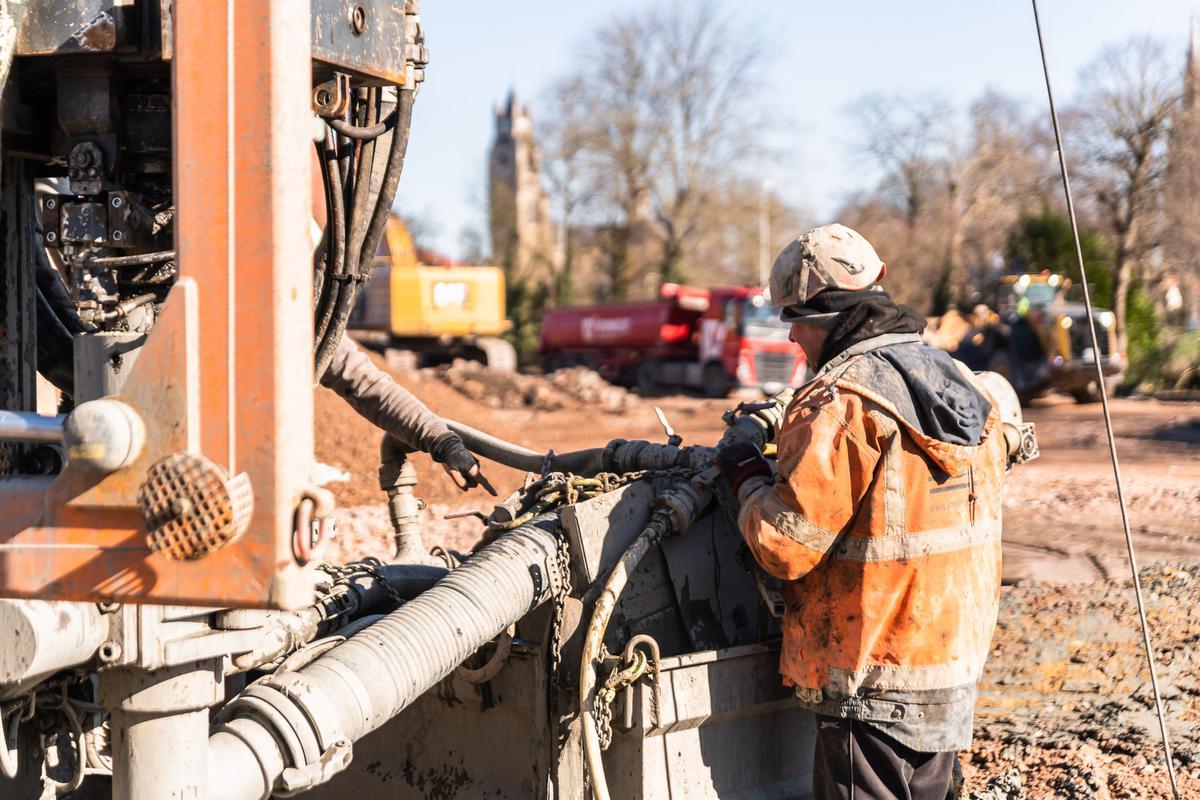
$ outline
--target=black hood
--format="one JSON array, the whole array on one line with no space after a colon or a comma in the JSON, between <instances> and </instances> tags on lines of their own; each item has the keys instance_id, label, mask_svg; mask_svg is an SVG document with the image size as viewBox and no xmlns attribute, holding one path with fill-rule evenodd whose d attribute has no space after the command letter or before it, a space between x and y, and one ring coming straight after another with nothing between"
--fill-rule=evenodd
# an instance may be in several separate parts
<instances>
[{"instance_id":1,"label":"black hood","mask_svg":"<svg viewBox=\"0 0 1200 800\"><path fill-rule=\"evenodd\" d=\"M916 430L933 439L955 445L977 446L981 443L986 423L991 410L991 402L965 377L948 353L914 342L903 342L868 351L851 368L846 377L870 388L889 400L906 422Z\"/></svg>"}]
</instances>

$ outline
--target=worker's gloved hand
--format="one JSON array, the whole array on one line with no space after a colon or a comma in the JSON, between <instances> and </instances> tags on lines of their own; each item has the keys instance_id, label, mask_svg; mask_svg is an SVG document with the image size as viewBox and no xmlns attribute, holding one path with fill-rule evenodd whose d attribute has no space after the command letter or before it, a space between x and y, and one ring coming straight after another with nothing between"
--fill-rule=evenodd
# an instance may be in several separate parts
<instances>
[{"instance_id":1,"label":"worker's gloved hand","mask_svg":"<svg viewBox=\"0 0 1200 800\"><path fill-rule=\"evenodd\" d=\"M467 448L457 433L450 431L440 437L431 449L430 454L435 461L442 464L453 481L464 491L480 486L496 497L496 492L482 472L478 460ZM461 476L461 483L456 476Z\"/></svg>"},{"instance_id":2,"label":"worker's gloved hand","mask_svg":"<svg viewBox=\"0 0 1200 800\"><path fill-rule=\"evenodd\" d=\"M747 441L736 440L720 448L718 455L718 464L724 477L728 480L733 493L736 498L741 487L749 478L760 477L772 480L773 472L769 463L756 446Z\"/></svg>"}]
</instances>

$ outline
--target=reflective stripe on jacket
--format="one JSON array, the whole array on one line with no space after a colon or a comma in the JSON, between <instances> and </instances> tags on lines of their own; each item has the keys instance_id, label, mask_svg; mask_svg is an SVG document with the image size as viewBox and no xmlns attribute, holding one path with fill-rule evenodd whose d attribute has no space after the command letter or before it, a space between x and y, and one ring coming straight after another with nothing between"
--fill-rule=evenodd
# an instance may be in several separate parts
<instances>
[{"instance_id":1,"label":"reflective stripe on jacket","mask_svg":"<svg viewBox=\"0 0 1200 800\"><path fill-rule=\"evenodd\" d=\"M995 625L1000 583L1001 491L1006 459L996 410L962 365L917 343L915 336L886 336L858 344L826 366L789 406L778 440L778 478L772 485L761 479L743 485L739 526L760 565L783 581L786 606L781 672L804 704L823 714L860 719L877 726L906 746L925 752L965 749L970 743L976 691ZM977 444L951 444L940 422L955 416L954 392L979 397ZM915 380L945 388L952 401L932 418L904 388Z\"/></svg>"}]
</instances>

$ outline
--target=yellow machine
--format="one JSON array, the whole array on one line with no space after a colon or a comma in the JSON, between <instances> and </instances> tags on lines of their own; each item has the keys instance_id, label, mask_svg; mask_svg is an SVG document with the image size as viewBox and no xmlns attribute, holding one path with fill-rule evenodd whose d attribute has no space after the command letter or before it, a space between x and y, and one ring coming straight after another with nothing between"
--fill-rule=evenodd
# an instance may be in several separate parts
<instances>
[{"instance_id":1,"label":"yellow machine","mask_svg":"<svg viewBox=\"0 0 1200 800\"><path fill-rule=\"evenodd\" d=\"M461 358L480 361L495 369L514 370L516 365L515 349L498 336L511 328L506 316L504 275L500 268L493 266L440 265L422 264L412 237L403 220L394 216L388 219L385 237L376 256L370 279L362 291L350 322L351 328L379 332L387 335L387 347L412 353L412 366L428 366Z\"/></svg>"},{"instance_id":2,"label":"yellow machine","mask_svg":"<svg viewBox=\"0 0 1200 800\"><path fill-rule=\"evenodd\" d=\"M1006 275L997 282L990 306L979 306L968 315L953 311L932 320L925 337L927 343L952 353L974 370L992 370L1004 375L1013 385L1023 402L1050 391L1068 393L1081 403L1100 400L1094 364L1099 359L1108 389L1116 387L1126 363L1125 355L1118 350L1113 312L1097 308L1094 315L1099 353L1094 351L1083 304L1066 299L1071 282L1063 275L1047 272L1039 274Z\"/></svg>"}]
</instances>

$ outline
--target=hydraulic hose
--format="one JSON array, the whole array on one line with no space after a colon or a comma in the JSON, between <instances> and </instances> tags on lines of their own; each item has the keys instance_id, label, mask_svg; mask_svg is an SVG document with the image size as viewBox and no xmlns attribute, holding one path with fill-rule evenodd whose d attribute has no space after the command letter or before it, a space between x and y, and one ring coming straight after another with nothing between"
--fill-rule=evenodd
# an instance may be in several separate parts
<instances>
[{"instance_id":1,"label":"hydraulic hose","mask_svg":"<svg viewBox=\"0 0 1200 800\"><path fill-rule=\"evenodd\" d=\"M594 474L602 469L604 448L593 448L559 454L549 453L544 454L507 441L457 421L443 418L446 426L459 435L469 450L483 457L509 467L540 474L548 467L550 471L560 471L583 475Z\"/></svg>"},{"instance_id":2,"label":"hydraulic hose","mask_svg":"<svg viewBox=\"0 0 1200 800\"><path fill-rule=\"evenodd\" d=\"M450 674L466 657L555 594L560 570L556 517L547 514L517 528L486 546L430 589L294 672L277 672L249 686L222 709L210 746L212 800L260 800L274 791L300 791L325 781L349 761L350 744L389 721L438 681Z\"/></svg>"},{"instance_id":3,"label":"hydraulic hose","mask_svg":"<svg viewBox=\"0 0 1200 800\"><path fill-rule=\"evenodd\" d=\"M584 755L594 800L610 800L602 758L597 725L593 709L597 680L595 664L600 654L607 627L617 602L631 575L651 547L662 538L661 526L653 520L627 549L611 573L595 605L592 618L586 632L579 676L579 706L582 725Z\"/></svg>"},{"instance_id":4,"label":"hydraulic hose","mask_svg":"<svg viewBox=\"0 0 1200 800\"><path fill-rule=\"evenodd\" d=\"M364 206L369 192L369 181L364 170L370 167L368 160L374 157L374 140L365 141L359 161L360 171L354 195L354 216L351 220L351 233L347 240L346 263L346 278L339 287L330 325L318 348L316 359L316 374L319 378L327 367L342 336L361 285L368 277L394 201L403 168L410 130L415 91L402 88L399 93L395 127L381 185L359 250L355 253L356 235L361 226L360 200Z\"/></svg>"},{"instance_id":5,"label":"hydraulic hose","mask_svg":"<svg viewBox=\"0 0 1200 800\"><path fill-rule=\"evenodd\" d=\"M689 481L681 481L658 497L649 523L624 552L620 560L613 568L594 606L583 644L579 677L579 709L582 726L584 756L587 767L594 800L610 800L594 711L596 679L596 665L600 658L606 632L618 600L630 577L649 550L666 535L685 531L711 499L711 476L700 475Z\"/></svg>"}]
</instances>

